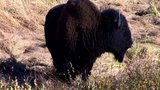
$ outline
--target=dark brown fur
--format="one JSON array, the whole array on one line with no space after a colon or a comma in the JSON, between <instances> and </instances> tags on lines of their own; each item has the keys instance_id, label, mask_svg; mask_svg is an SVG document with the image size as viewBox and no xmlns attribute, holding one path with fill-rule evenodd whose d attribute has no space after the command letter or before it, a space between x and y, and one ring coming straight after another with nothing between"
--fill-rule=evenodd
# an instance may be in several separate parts
<instances>
[{"instance_id":1,"label":"dark brown fur","mask_svg":"<svg viewBox=\"0 0 160 90\"><path fill-rule=\"evenodd\" d=\"M69 0L65 6L60 17L63 17L61 18L60 18L57 31L58 42L61 37L62 33L66 32L64 37L66 37L67 42L70 49L75 49L76 47L77 40L79 35L77 35L81 32L83 37L81 38L87 38L93 40L91 39L95 38L94 33L95 35L95 31L94 29L98 27L100 19L100 13L96 6L88 0L77 0L73 2L72 0ZM85 40L84 41L85 43Z\"/></svg>"},{"instance_id":2,"label":"dark brown fur","mask_svg":"<svg viewBox=\"0 0 160 90\"><path fill-rule=\"evenodd\" d=\"M113 9L111 9L105 10L101 13L93 3L88 0L70 0L65 4L59 5L55 7L50 10L46 17L45 28L45 33L46 43L49 50L53 58L53 62L54 66L56 69L57 76L64 80L70 80L70 75L73 80L78 74L82 74L82 78L83 80L87 80L88 76L97 57L99 57L102 53L106 52L110 52L114 54L115 58L120 62L122 62L125 53L128 48L131 47L132 43L131 35L126 18L119 12Z\"/></svg>"},{"instance_id":3,"label":"dark brown fur","mask_svg":"<svg viewBox=\"0 0 160 90\"><path fill-rule=\"evenodd\" d=\"M86 57L90 56L91 53L88 52L92 52L95 46L95 40L96 30L98 27L100 20L100 13L96 6L91 2L88 0L69 0L67 3L58 7L62 8L60 14L58 13L59 15L57 23L57 27L54 28L55 30L53 35L56 35L51 38L52 35L51 34L49 30L46 30L47 29L53 28L53 26L48 26L48 24L52 23L52 21L46 18L45 30L46 43L51 53L54 60L53 61L54 65L56 69L57 74L59 74L58 76L63 79L64 78L63 75L59 75L61 74L65 74L66 79L68 79L70 73L73 79L77 74L83 73L83 78L86 78L86 76L90 70L87 67L91 65L91 66L94 64L88 64L95 61L89 61L85 59L86 55L88 56ZM53 13L55 12L50 12L52 11L52 9L49 13ZM53 42L55 44L53 44L49 42ZM56 14L57 11L54 13ZM85 70L88 69L88 71Z\"/></svg>"}]
</instances>

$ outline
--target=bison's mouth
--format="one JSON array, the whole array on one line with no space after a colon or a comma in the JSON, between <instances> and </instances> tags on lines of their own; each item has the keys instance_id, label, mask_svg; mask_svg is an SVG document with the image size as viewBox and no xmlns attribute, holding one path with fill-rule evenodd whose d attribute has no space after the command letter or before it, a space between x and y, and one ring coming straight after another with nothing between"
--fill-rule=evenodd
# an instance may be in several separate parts
<instances>
[{"instance_id":1,"label":"bison's mouth","mask_svg":"<svg viewBox=\"0 0 160 90\"><path fill-rule=\"evenodd\" d=\"M114 53L115 59L119 61L118 62L122 63L120 62L122 62L124 58L124 54L126 53L122 52L120 53Z\"/></svg>"}]
</instances>

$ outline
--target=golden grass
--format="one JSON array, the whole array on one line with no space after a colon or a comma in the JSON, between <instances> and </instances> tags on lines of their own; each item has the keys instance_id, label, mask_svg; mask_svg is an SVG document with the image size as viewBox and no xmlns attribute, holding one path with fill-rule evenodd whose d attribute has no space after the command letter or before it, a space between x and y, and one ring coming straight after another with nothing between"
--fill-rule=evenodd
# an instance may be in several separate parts
<instances>
[{"instance_id":1,"label":"golden grass","mask_svg":"<svg viewBox=\"0 0 160 90\"><path fill-rule=\"evenodd\" d=\"M42 26L44 23L45 18L44 18L49 9L50 8L57 4L57 1L55 0L0 0L0 12L2 12L0 16L1 16L0 18L3 18L0 21L5 20L5 21L7 20L8 21L3 23L5 24L6 23L5 27L7 27L12 26L7 24L11 22L10 21L14 23L17 23L17 28L15 29L20 28L17 30L21 30L23 31L25 29L31 30L35 32L42 33L43 33L43 26ZM7 29L6 30L10 31L14 31L14 29L10 29L12 30L6 28ZM2 27L2 30L5 29L5 28Z\"/></svg>"}]
</instances>

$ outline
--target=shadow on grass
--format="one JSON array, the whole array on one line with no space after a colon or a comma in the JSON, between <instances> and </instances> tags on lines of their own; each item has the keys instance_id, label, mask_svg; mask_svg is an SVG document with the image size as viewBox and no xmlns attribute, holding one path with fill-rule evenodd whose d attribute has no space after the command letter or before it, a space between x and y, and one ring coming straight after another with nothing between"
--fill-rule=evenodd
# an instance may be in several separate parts
<instances>
[{"instance_id":1,"label":"shadow on grass","mask_svg":"<svg viewBox=\"0 0 160 90\"><path fill-rule=\"evenodd\" d=\"M30 84L33 88L35 85L35 79L36 81L41 80L40 82L44 82L44 80L48 80L49 79L48 74L46 74L43 72L37 71L27 68L27 66L26 65L16 61L14 58L10 58L10 59L4 62L0 62L0 80L5 80L3 81L8 82L17 81L20 86L25 84L26 83Z\"/></svg>"}]
</instances>

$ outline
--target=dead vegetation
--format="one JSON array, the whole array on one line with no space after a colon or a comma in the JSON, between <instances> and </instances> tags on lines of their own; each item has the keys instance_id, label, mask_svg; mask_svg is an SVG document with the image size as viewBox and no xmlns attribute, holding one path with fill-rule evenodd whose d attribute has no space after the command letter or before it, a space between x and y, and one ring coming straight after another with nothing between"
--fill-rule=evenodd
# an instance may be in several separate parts
<instances>
[{"instance_id":1,"label":"dead vegetation","mask_svg":"<svg viewBox=\"0 0 160 90\"><path fill-rule=\"evenodd\" d=\"M66 2L62 0L55 1L57 0L0 0L0 89L5 90L10 89L17 90L29 90L33 89L42 90L52 90L71 89L104 90L154 90L160 90L160 26L160 0L107 0L109 1L101 0L92 0L100 9L109 8L114 8L119 10L126 16L130 26L134 41L133 47L127 51L125 58L125 61L121 64L115 61L113 55L106 53L99 57L93 67L92 74L89 79L88 83L84 83L78 79L69 85L58 80L54 75L54 71L52 64L52 60L50 55L45 45L43 29L44 22L45 20L45 16L50 8L58 4Z\"/></svg>"}]
</instances>

